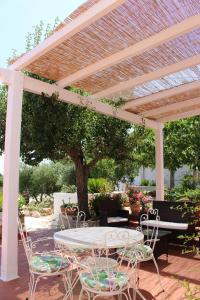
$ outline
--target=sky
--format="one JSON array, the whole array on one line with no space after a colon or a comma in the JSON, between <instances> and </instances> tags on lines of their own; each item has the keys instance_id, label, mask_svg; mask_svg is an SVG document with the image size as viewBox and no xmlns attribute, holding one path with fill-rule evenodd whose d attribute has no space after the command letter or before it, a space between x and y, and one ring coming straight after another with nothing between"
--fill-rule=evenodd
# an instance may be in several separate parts
<instances>
[{"instance_id":1,"label":"sky","mask_svg":"<svg viewBox=\"0 0 200 300\"><path fill-rule=\"evenodd\" d=\"M16 49L19 55L24 51L26 36L28 32L33 32L33 27L37 25L41 20L47 23L53 23L57 16L61 21L65 19L69 14L81 4L87 0L55 0L57 1L49 0L0 0L0 67L6 67L7 59L12 56L12 49ZM0 173L3 173L3 159L4 158L0 157Z\"/></svg>"}]
</instances>

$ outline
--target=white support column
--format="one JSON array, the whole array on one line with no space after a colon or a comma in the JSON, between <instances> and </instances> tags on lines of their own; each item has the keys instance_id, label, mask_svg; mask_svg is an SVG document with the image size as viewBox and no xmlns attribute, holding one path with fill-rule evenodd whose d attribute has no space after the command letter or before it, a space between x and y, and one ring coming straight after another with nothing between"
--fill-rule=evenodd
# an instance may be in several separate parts
<instances>
[{"instance_id":1,"label":"white support column","mask_svg":"<svg viewBox=\"0 0 200 300\"><path fill-rule=\"evenodd\" d=\"M1 269L1 279L4 281L8 281L18 277L18 226L17 222L18 212L18 192L19 170L20 146L21 117L23 89L23 76L20 72L12 71L8 92L7 112L6 123L5 148L4 163L4 172L3 195L3 207L2 230L2 246Z\"/></svg>"},{"instance_id":2,"label":"white support column","mask_svg":"<svg viewBox=\"0 0 200 300\"><path fill-rule=\"evenodd\" d=\"M155 130L155 145L156 163L156 200L164 200L164 164L163 145L163 124L160 124L159 128Z\"/></svg>"}]
</instances>

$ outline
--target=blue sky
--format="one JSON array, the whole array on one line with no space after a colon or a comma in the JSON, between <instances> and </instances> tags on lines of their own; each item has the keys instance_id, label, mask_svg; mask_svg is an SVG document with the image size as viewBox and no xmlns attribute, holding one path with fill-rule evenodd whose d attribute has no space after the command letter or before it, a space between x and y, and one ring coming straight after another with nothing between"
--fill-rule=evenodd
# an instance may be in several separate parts
<instances>
[{"instance_id":1,"label":"blue sky","mask_svg":"<svg viewBox=\"0 0 200 300\"><path fill-rule=\"evenodd\" d=\"M0 0L0 67L5 67L7 58L12 55L12 49L16 49L19 54L24 52L25 40L27 33L33 31L33 26L37 25L42 20L46 23L54 23L55 18L58 17L61 21L66 17L75 9L86 0L59 0L55 1L49 0ZM4 172L3 171L3 161L0 157L0 173Z\"/></svg>"}]
</instances>

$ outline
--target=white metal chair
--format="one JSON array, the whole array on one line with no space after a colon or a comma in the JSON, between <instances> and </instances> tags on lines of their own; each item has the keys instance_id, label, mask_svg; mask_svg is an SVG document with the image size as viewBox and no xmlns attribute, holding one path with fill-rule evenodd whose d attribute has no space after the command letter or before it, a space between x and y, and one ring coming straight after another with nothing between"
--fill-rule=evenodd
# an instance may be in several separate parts
<instances>
[{"instance_id":1,"label":"white metal chair","mask_svg":"<svg viewBox=\"0 0 200 300\"><path fill-rule=\"evenodd\" d=\"M147 213L148 214L142 214L140 218L140 227L137 229L140 230L144 234L145 238L144 244L140 244L136 249L137 253L137 257L138 263L150 260L153 260L158 276L158 278L162 291L164 291L160 277L159 270L156 260L154 256L154 251L155 245L158 240L158 229L160 218L158 214L158 210L156 209L149 209ZM147 221L154 219L154 223L149 222Z\"/></svg>"},{"instance_id":2,"label":"white metal chair","mask_svg":"<svg viewBox=\"0 0 200 300\"><path fill-rule=\"evenodd\" d=\"M35 300L35 291L38 283L41 278L51 276L56 276L61 275L63 279L66 294L65 299L73 297L72 296L70 266L70 261L64 256L62 251L54 248L54 243L52 238L42 238L35 241L32 241L24 227L18 219L19 232L20 233L25 252L28 262L30 274L29 291L29 296L27 299L31 300ZM54 250L48 250L53 247L53 245Z\"/></svg>"},{"instance_id":3,"label":"white metal chair","mask_svg":"<svg viewBox=\"0 0 200 300\"><path fill-rule=\"evenodd\" d=\"M88 222L86 220L86 215L84 211L78 211L77 215L76 216L75 227L77 228L84 227L88 227Z\"/></svg>"},{"instance_id":4,"label":"white metal chair","mask_svg":"<svg viewBox=\"0 0 200 300\"><path fill-rule=\"evenodd\" d=\"M58 219L60 230L64 230L73 228L88 227L88 223L86 220L86 215L84 211L79 211L78 207L73 207L68 211L71 213L64 212L66 213L60 213L59 216L59 221Z\"/></svg>"},{"instance_id":5,"label":"white metal chair","mask_svg":"<svg viewBox=\"0 0 200 300\"><path fill-rule=\"evenodd\" d=\"M89 300L91 295L94 300L98 297L106 297L117 296L121 298L123 294L126 300L132 300L136 297L131 297L130 292L130 288L135 288L136 277L135 276L135 269L136 263L130 261L127 265L122 267L123 256L115 262L115 267L113 268L111 267L110 260L114 260L117 254L115 249L110 249L112 242L118 240L123 241L124 246L123 249L127 247L129 237L127 232L122 231L119 235L114 232L110 232L106 234L105 239L105 247L100 246L99 248L97 244L94 249L87 249L90 253L90 264L87 258L85 265L83 260L79 261L79 277L81 284L82 288L80 293L79 300L81 300L84 292L86 293ZM103 261L102 265L98 262ZM130 268L130 263L132 263L132 267Z\"/></svg>"},{"instance_id":6,"label":"white metal chair","mask_svg":"<svg viewBox=\"0 0 200 300\"><path fill-rule=\"evenodd\" d=\"M160 285L162 289L163 292L165 290L164 289L161 282L158 265L154 256L154 251L155 245L158 240L158 227L160 218L158 214L158 210L156 209L149 209L147 213L146 214L142 214L140 218L140 226L136 229L143 233L145 237L145 240L143 244L139 244L133 249L128 249L128 250L124 256L124 259L129 260L129 259L134 260L136 261L138 266L142 262L146 261L153 260L157 272ZM153 226L152 223L147 221L154 219Z\"/></svg>"}]
</instances>

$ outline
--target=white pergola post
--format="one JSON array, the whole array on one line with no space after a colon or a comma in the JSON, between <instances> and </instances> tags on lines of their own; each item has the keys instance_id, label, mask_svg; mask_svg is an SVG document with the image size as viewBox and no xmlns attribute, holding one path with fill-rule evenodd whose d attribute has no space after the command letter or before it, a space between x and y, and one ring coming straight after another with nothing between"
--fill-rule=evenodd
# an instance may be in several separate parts
<instances>
[{"instance_id":1,"label":"white pergola post","mask_svg":"<svg viewBox=\"0 0 200 300\"><path fill-rule=\"evenodd\" d=\"M5 144L4 167L3 197L3 206L2 229L2 246L1 269L1 279L4 281L8 281L18 277L18 226L17 222L18 212L18 192L19 170L20 146L21 117L22 107L23 85L23 74L20 72L12 71L10 76L8 92L6 127Z\"/></svg>"},{"instance_id":2,"label":"white pergola post","mask_svg":"<svg viewBox=\"0 0 200 300\"><path fill-rule=\"evenodd\" d=\"M164 164L163 145L163 124L159 124L161 125L155 131L155 146L156 164L156 200L164 200Z\"/></svg>"}]
</instances>

